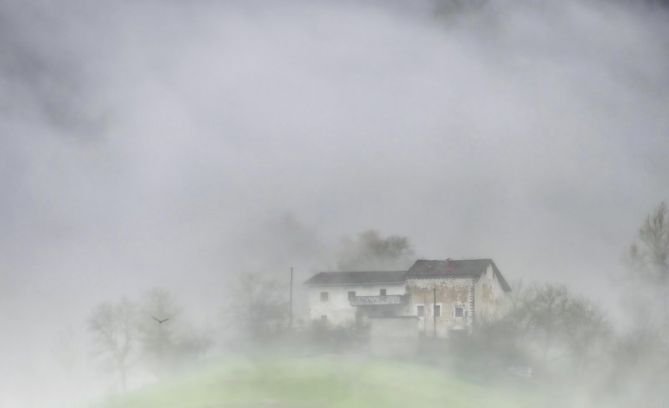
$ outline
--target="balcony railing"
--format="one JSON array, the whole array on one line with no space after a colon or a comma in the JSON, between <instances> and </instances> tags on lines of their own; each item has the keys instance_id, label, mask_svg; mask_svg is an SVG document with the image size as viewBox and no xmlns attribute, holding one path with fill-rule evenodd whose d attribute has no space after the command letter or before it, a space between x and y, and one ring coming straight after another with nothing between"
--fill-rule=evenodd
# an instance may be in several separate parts
<instances>
[{"instance_id":1,"label":"balcony railing","mask_svg":"<svg viewBox=\"0 0 669 408\"><path fill-rule=\"evenodd\" d=\"M349 298L350 304L353 306L359 306L396 305L400 305L406 303L407 299L407 295L383 295L381 296L353 296Z\"/></svg>"}]
</instances>

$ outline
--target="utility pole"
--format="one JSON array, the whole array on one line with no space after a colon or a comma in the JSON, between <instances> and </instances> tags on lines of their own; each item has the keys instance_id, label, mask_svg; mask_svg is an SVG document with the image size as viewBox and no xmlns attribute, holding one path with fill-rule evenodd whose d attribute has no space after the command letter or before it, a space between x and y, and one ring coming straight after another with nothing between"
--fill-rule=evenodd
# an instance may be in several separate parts
<instances>
[{"instance_id":1,"label":"utility pole","mask_svg":"<svg viewBox=\"0 0 669 408\"><path fill-rule=\"evenodd\" d=\"M427 303L428 305L427 298L425 292L423 292L423 335L426 339L427 335L427 322L428 312Z\"/></svg>"},{"instance_id":2,"label":"utility pole","mask_svg":"<svg viewBox=\"0 0 669 408\"><path fill-rule=\"evenodd\" d=\"M436 285L433 289L433 335L435 339L437 336L437 327L436 302Z\"/></svg>"},{"instance_id":3,"label":"utility pole","mask_svg":"<svg viewBox=\"0 0 669 408\"><path fill-rule=\"evenodd\" d=\"M292 330L293 326L293 271L294 271L292 266L291 265L290 272L290 276L289 303L289 329Z\"/></svg>"}]
</instances>

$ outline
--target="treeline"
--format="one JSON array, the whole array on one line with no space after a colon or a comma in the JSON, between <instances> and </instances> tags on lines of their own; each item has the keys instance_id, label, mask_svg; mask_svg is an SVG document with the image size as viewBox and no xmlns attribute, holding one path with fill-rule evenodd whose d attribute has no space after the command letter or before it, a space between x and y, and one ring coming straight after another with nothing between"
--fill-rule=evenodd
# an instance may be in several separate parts
<instances>
[{"instance_id":1,"label":"treeline","mask_svg":"<svg viewBox=\"0 0 669 408\"><path fill-rule=\"evenodd\" d=\"M136 300L124 298L111 302L105 302L94 308L87 322L88 330L93 338L95 347L94 359L118 381L119 387L125 391L129 379L143 372L159 378L179 370L201 359L216 345L222 345L226 351L255 353L265 350L273 350L342 349L350 346L352 338L358 334L356 330L330 328L319 324L310 325L300 320L298 312L291 327L288 280L285 276L280 279L271 273L242 273L233 279L226 291L215 330L198 329L188 318L174 294L164 289L155 289ZM354 268L359 269L405 267L412 261L413 251L408 239L398 236L383 236L370 229L350 238L343 239L335 257L335 263L339 269ZM296 327L302 328L298 333L290 329Z\"/></svg>"},{"instance_id":2,"label":"treeline","mask_svg":"<svg viewBox=\"0 0 669 408\"><path fill-rule=\"evenodd\" d=\"M126 390L129 375L132 371L141 369L152 373L157 378L186 366L202 357L212 344L212 337L204 332L195 330L182 316L182 311L173 294L163 289L154 289L146 294L140 301L134 301L124 298L116 302L105 302L94 308L87 322L90 333L93 337L95 350L94 356L105 369L118 375L121 389Z\"/></svg>"},{"instance_id":3,"label":"treeline","mask_svg":"<svg viewBox=\"0 0 669 408\"><path fill-rule=\"evenodd\" d=\"M482 381L514 378L548 388L563 387L563 394L578 394L593 406L628 406L641 402L650 407L659 407L669 400L669 391L664 385L669 377L669 211L666 204L661 203L642 222L638 235L625 255L625 275L617 278L628 323L612 322L605 310L591 300L561 284L549 283L514 284L507 312L493 319L478 319L471 334L466 336L453 336L447 341L425 341L415 358L429 364L440 364L462 375L471 375ZM97 306L89 320L89 327L96 341L99 356L117 375L124 387L129 369L138 365L158 376L201 358L217 338L189 327L174 297L164 290L154 290L137 302L122 300ZM300 322L297 318L291 323L288 282L265 274L243 274L238 277L220 313L228 348L238 350L276 350L283 346L303 352L322 352L359 351L365 343L366 327L331 327L321 322ZM359 269L400 266L413 260L413 251L408 239L396 236L383 237L372 230L344 242L337 263L343 268Z\"/></svg>"},{"instance_id":4,"label":"treeline","mask_svg":"<svg viewBox=\"0 0 669 408\"><path fill-rule=\"evenodd\" d=\"M625 273L612 280L619 285L625 322L612 322L605 311L596 303L560 284L533 284L526 287L518 285L512 293L510 310L501 318L478 322L471 336L450 341L449 348L450 362L457 370L492 379L524 376L527 380L550 389L561 387L563 398L578 398L587 406L626 407L641 403L648 407L665 407L669 394L666 384L669 379L669 213L666 203L661 203L643 221L637 237L624 257Z\"/></svg>"}]
</instances>

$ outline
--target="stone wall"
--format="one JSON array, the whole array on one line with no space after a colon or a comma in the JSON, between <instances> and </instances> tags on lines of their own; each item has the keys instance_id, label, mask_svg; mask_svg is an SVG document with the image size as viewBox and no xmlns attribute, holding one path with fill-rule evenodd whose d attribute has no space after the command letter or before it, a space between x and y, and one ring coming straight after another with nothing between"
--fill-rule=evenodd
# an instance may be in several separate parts
<instances>
[{"instance_id":1,"label":"stone wall","mask_svg":"<svg viewBox=\"0 0 669 408\"><path fill-rule=\"evenodd\" d=\"M495 319L500 317L508 308L508 296L504 291L491 266L489 266L485 274L482 275L476 283L474 290L475 295L474 302L476 312L475 319Z\"/></svg>"},{"instance_id":2,"label":"stone wall","mask_svg":"<svg viewBox=\"0 0 669 408\"><path fill-rule=\"evenodd\" d=\"M416 316L418 315L419 306L423 306L424 310L423 316L419 318L418 330L427 336L433 336L436 330L437 337L447 337L450 330L471 330L474 310L474 283L473 278L432 278L428 279L408 279L407 284L407 292L410 296L407 313ZM434 317L435 303L440 309L439 317Z\"/></svg>"}]
</instances>

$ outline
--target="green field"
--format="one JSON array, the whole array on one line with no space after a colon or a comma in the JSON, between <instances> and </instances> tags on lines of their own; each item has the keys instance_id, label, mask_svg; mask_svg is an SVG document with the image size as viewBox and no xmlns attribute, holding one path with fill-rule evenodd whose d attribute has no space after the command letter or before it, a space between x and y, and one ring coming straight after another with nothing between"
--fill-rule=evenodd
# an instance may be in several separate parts
<instances>
[{"instance_id":1,"label":"green field","mask_svg":"<svg viewBox=\"0 0 669 408\"><path fill-rule=\"evenodd\" d=\"M217 361L188 376L173 378L107 401L102 408L186 408L261 407L348 407L396 407L400 408L417 407L423 408L436 407L473 407L518 408L539 406L536 396L509 385L503 387L477 383L446 374L443 370L410 363L336 357L324 357L294 358L267 358L252 360Z\"/></svg>"}]
</instances>

